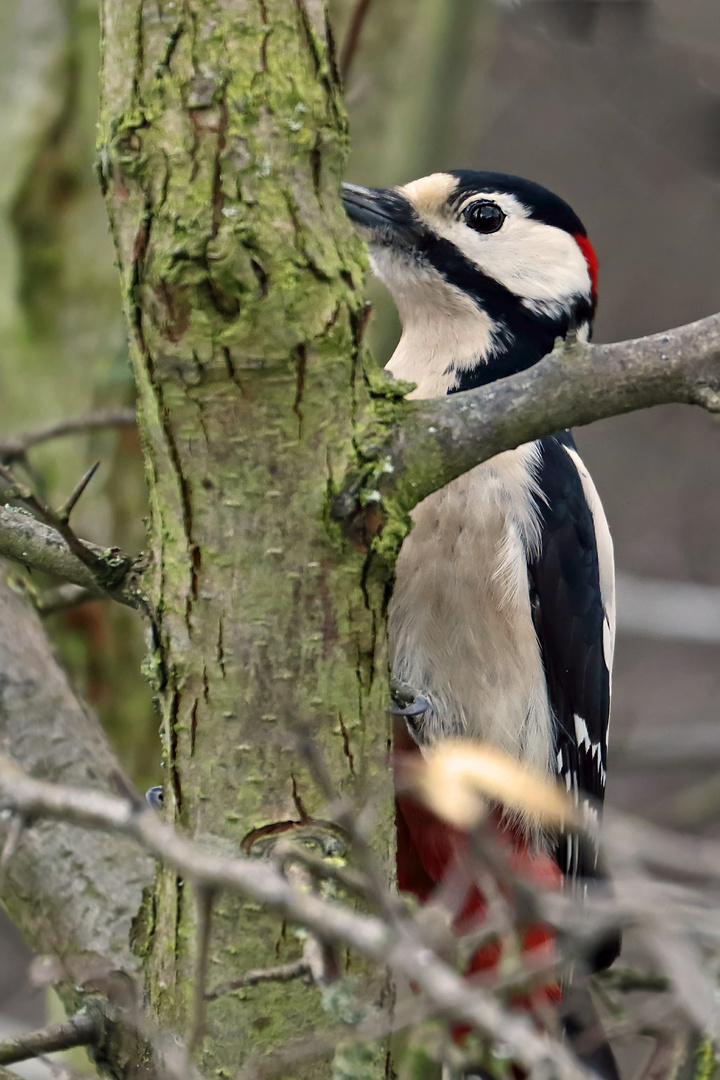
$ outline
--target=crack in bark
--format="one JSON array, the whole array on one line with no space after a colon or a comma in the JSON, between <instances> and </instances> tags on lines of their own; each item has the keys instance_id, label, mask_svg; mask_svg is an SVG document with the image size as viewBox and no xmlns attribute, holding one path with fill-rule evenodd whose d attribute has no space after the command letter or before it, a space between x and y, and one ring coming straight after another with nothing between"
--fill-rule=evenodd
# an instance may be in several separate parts
<instances>
[{"instance_id":1,"label":"crack in bark","mask_svg":"<svg viewBox=\"0 0 720 1080\"><path fill-rule=\"evenodd\" d=\"M294 0L294 5L298 14L300 29L301 27L302 36L308 52L313 62L314 75L317 79L321 73L321 59L316 48L315 41L314 32L311 21L303 0ZM323 79L324 84L327 81Z\"/></svg>"},{"instance_id":2,"label":"crack in bark","mask_svg":"<svg viewBox=\"0 0 720 1080\"><path fill-rule=\"evenodd\" d=\"M310 153L311 174L314 193L322 206L321 190L322 174L322 159L321 142L319 133Z\"/></svg>"},{"instance_id":3,"label":"crack in bark","mask_svg":"<svg viewBox=\"0 0 720 1080\"><path fill-rule=\"evenodd\" d=\"M212 203L212 226L211 235L213 239L218 235L223 219L222 213L225 201L222 183L222 154L226 147L229 121L229 113L227 101L227 88L223 84L219 104L219 120L216 147L213 166Z\"/></svg>"},{"instance_id":4,"label":"crack in bark","mask_svg":"<svg viewBox=\"0 0 720 1080\"><path fill-rule=\"evenodd\" d=\"M302 343L295 348L296 384L296 393L292 409L298 421L298 439L302 439L304 414L302 408L305 386L305 382L307 362L307 352L305 344Z\"/></svg>"},{"instance_id":5,"label":"crack in bark","mask_svg":"<svg viewBox=\"0 0 720 1080\"><path fill-rule=\"evenodd\" d=\"M339 724L343 741L343 752L348 761L350 773L355 776L354 757L351 751L349 734L343 720L342 713L338 713Z\"/></svg>"},{"instance_id":6,"label":"crack in bark","mask_svg":"<svg viewBox=\"0 0 720 1080\"><path fill-rule=\"evenodd\" d=\"M224 644L223 638L224 634L224 621L222 616L220 616L218 626L218 632L216 650L217 661L223 680L226 676Z\"/></svg>"},{"instance_id":7,"label":"crack in bark","mask_svg":"<svg viewBox=\"0 0 720 1080\"><path fill-rule=\"evenodd\" d=\"M190 752L190 756L193 757L195 752L196 736L197 732L199 700L196 698L193 703L191 710Z\"/></svg>"},{"instance_id":8,"label":"crack in bark","mask_svg":"<svg viewBox=\"0 0 720 1080\"><path fill-rule=\"evenodd\" d=\"M260 52L261 68L263 72L267 72L268 68L267 61L267 51L268 41L270 34L270 30L266 29L263 38ZM263 26L268 27L268 16L266 0L258 0L258 4L260 12L261 19Z\"/></svg>"},{"instance_id":9,"label":"crack in bark","mask_svg":"<svg viewBox=\"0 0 720 1080\"><path fill-rule=\"evenodd\" d=\"M144 66L144 0L136 0L135 41L134 57L135 57L132 82L132 93L133 99L139 99L141 79Z\"/></svg>"},{"instance_id":10,"label":"crack in bark","mask_svg":"<svg viewBox=\"0 0 720 1080\"><path fill-rule=\"evenodd\" d=\"M258 282L260 295L262 299L267 297L269 289L269 280L268 275L263 266L255 258L251 258L250 261L251 268Z\"/></svg>"},{"instance_id":11,"label":"crack in bark","mask_svg":"<svg viewBox=\"0 0 720 1080\"><path fill-rule=\"evenodd\" d=\"M145 360L149 360L142 322L142 308L139 302L139 294L141 286L142 274L149 244L153 220L153 208L150 196L146 193L144 202L143 215L134 239L129 291L129 299L132 306L132 321L139 351Z\"/></svg>"},{"instance_id":12,"label":"crack in bark","mask_svg":"<svg viewBox=\"0 0 720 1080\"><path fill-rule=\"evenodd\" d=\"M185 30L185 26L183 22L179 22L167 40L165 52L163 59L158 66L157 71L158 80L161 81L169 68L177 46Z\"/></svg>"},{"instance_id":13,"label":"crack in bark","mask_svg":"<svg viewBox=\"0 0 720 1080\"><path fill-rule=\"evenodd\" d=\"M297 782L295 776L291 772L292 790L292 797L299 819L299 824L303 826L313 823L313 818L309 815L301 797L299 793Z\"/></svg>"},{"instance_id":14,"label":"crack in bark","mask_svg":"<svg viewBox=\"0 0 720 1080\"><path fill-rule=\"evenodd\" d=\"M179 816L182 812L183 802L183 795L180 775L177 765L178 734L177 729L181 698L180 691L176 688L172 691L168 720L168 731L170 755L169 765L170 777Z\"/></svg>"},{"instance_id":15,"label":"crack in bark","mask_svg":"<svg viewBox=\"0 0 720 1080\"><path fill-rule=\"evenodd\" d=\"M181 503L183 527L186 540L190 577L190 590L186 602L185 620L188 630L191 631L191 622L192 604L199 596L199 577L202 565L201 549L194 539L193 532L193 509L190 484L184 473L182 458L174 435L169 411L163 400L162 390L158 384L153 383L160 405L159 413L168 450L178 484Z\"/></svg>"}]
</instances>

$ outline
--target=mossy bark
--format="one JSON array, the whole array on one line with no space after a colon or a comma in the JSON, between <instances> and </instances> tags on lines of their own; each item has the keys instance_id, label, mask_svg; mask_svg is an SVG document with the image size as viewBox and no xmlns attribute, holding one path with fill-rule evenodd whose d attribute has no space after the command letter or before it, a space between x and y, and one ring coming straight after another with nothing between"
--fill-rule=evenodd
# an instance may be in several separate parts
<instances>
[{"instance_id":1,"label":"mossy bark","mask_svg":"<svg viewBox=\"0 0 720 1080\"><path fill-rule=\"evenodd\" d=\"M383 612L387 567L343 540L328 518L329 494L352 460L356 416L368 393L361 349L363 255L336 197L347 149L346 125L323 5L317 0L195 0L187 3L105 0L102 21L104 51L99 159L118 256L139 400L150 495L158 631L152 660L162 712L168 812L195 836L260 853L252 839L277 823L305 823L322 846L324 827L311 823L324 806L293 733L309 728L329 769L334 790L363 798L373 791L378 851L386 859L391 840ZM240 1062L325 1024L318 990L297 983L260 985L212 1003L201 1063L206 1075L235 1073ZM187 1027L195 964L195 904L178 880L160 874L154 914L146 933L148 990L161 1020L182 1031ZM221 898L212 923L209 984L299 957L301 946L294 932L266 912ZM288 1076L329 1076L328 1062L295 1063Z\"/></svg>"}]
</instances>

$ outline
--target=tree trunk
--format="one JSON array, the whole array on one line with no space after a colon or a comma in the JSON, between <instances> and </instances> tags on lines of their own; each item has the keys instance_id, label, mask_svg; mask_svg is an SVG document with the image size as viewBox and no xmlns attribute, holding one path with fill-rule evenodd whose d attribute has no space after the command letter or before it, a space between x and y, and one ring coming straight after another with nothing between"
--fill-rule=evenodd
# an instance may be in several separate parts
<instances>
[{"instance_id":1,"label":"tree trunk","mask_svg":"<svg viewBox=\"0 0 720 1080\"><path fill-rule=\"evenodd\" d=\"M336 198L348 146L346 124L322 3L316 0L193 0L186 4L104 0L100 160L121 275L150 488L153 594L159 618L152 661L161 706L167 811L193 835L261 855L295 825L323 851L338 853L338 833L320 821L326 801L298 744L298 734L308 729L329 772L333 793L373 799L375 847L386 862L391 839L383 604L388 573L385 563L346 543L329 520L328 495L352 459L357 411L367 398L366 371L361 352L363 256ZM262 984L212 1002L200 1065L205 1073L236 1072L240 1063L324 1024L319 991L298 982ZM186 1032L196 958L196 904L174 875L162 872L146 936L148 990L161 1021ZM212 923L209 986L301 956L296 933L260 909L220 898ZM293 1079L330 1075L327 1062L292 1063Z\"/></svg>"}]
</instances>

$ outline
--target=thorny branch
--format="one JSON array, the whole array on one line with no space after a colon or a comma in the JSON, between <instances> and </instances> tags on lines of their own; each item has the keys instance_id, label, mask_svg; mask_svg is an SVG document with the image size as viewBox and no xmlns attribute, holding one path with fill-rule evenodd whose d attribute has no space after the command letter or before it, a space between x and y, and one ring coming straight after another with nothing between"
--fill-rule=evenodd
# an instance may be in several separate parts
<instances>
[{"instance_id":1,"label":"thorny branch","mask_svg":"<svg viewBox=\"0 0 720 1080\"><path fill-rule=\"evenodd\" d=\"M0 505L0 555L33 570L45 573L86 590L93 598L112 599L147 613L148 606L141 587L142 564L140 559L133 561L111 549L106 550L83 540L84 545L95 557L97 566L107 566L108 576L102 584L97 575L87 564L76 557L60 534L24 510Z\"/></svg>"},{"instance_id":2,"label":"thorny branch","mask_svg":"<svg viewBox=\"0 0 720 1080\"><path fill-rule=\"evenodd\" d=\"M7 486L4 496L5 501L12 499L22 501L44 522L59 533L75 558L95 572L100 561L98 556L84 541L80 539L70 525L69 520L72 511L97 470L97 464L85 473L63 506L56 511L43 501L27 486L18 482L14 474L5 466L0 463L0 478Z\"/></svg>"},{"instance_id":3,"label":"thorny branch","mask_svg":"<svg viewBox=\"0 0 720 1080\"><path fill-rule=\"evenodd\" d=\"M110 598L147 612L148 605L139 587L140 571L139 559L134 561L115 548L104 550L78 537L70 523L71 514L95 473L97 464L86 472L62 506L56 511L43 501L27 486L18 482L14 474L7 466L0 463L0 478L7 487L2 496L5 501L16 500L23 502L39 519L21 511L0 506L0 554L22 563L28 568L40 570L63 579L69 584L82 587L88 596Z\"/></svg>"}]
</instances>

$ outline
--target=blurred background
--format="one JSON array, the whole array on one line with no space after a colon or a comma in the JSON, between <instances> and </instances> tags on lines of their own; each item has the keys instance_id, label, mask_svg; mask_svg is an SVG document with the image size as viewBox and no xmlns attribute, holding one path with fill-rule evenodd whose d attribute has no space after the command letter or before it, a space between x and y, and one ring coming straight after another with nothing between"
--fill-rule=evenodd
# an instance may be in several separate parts
<instances>
[{"instance_id":1,"label":"blurred background","mask_svg":"<svg viewBox=\"0 0 720 1080\"><path fill-rule=\"evenodd\" d=\"M568 199L584 221L601 261L600 303L595 336L599 342L638 336L702 317L720 309L720 6L716 0L528 0L520 4L467 0L330 0L336 40L342 45L359 6L367 10L346 86L353 144L348 179L363 184L398 184L433 171L466 167L512 172L535 179ZM0 439L91 409L133 404L112 247L93 167L97 91L98 43L96 0L1 0L0 9ZM671 406L612 420L577 432L577 441L603 499L615 540L619 582L619 630L614 687L608 803L682 829L720 833L720 425L701 411ZM131 612L94 604L51 616L48 625L73 678L99 712L129 771L142 788L159 776L159 750L150 692L139 670L144 650L141 626ZM100 459L101 469L78 509L77 530L96 542L138 551L144 545L144 485L135 430L125 427L59 440L30 451L21 467L53 501L62 501L87 466ZM10 928L0 924L0 1030L39 1020L45 1002L25 984L26 956ZM372 284L374 343L381 363L388 358L399 329L387 298Z\"/></svg>"}]
</instances>

